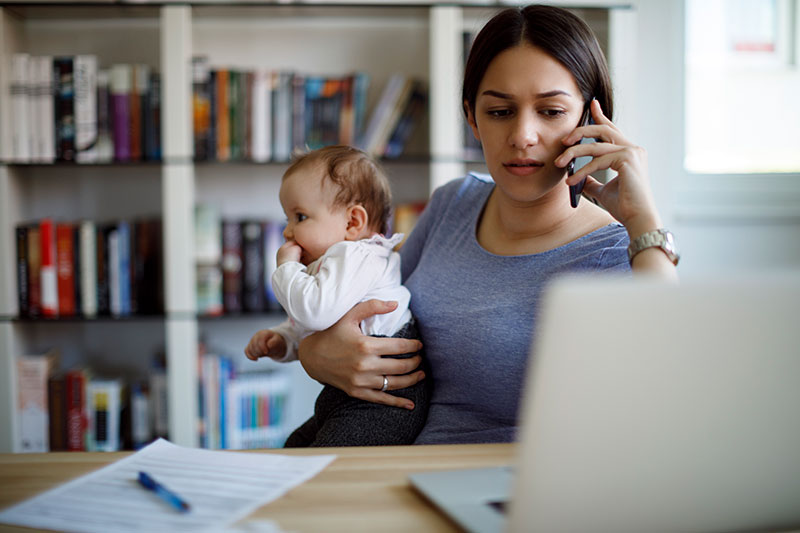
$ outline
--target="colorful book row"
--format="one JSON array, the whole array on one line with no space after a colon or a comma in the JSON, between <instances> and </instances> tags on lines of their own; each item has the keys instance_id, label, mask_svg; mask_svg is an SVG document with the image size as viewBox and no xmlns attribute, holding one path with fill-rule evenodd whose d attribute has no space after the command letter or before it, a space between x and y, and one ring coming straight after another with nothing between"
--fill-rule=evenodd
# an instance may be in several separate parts
<instances>
[{"instance_id":1,"label":"colorful book row","mask_svg":"<svg viewBox=\"0 0 800 533\"><path fill-rule=\"evenodd\" d=\"M160 94L160 75L143 64L115 64L106 69L99 69L97 57L92 55L58 56L33 56L23 52L12 55L11 104L11 161L19 163L50 163L57 161L85 163L124 162L161 159Z\"/></svg>"},{"instance_id":2,"label":"colorful book row","mask_svg":"<svg viewBox=\"0 0 800 533\"><path fill-rule=\"evenodd\" d=\"M252 312L261 312L281 309L271 287L271 276L275 269L275 255L283 240L283 222L250 219L244 220L221 219L217 209L208 205L197 205L195 212L195 223L197 275L197 309L199 314L211 316Z\"/></svg>"},{"instance_id":3,"label":"colorful book row","mask_svg":"<svg viewBox=\"0 0 800 533\"><path fill-rule=\"evenodd\" d=\"M41 355L21 356L17 358L18 413L20 432L19 450L25 452L68 451L116 451L122 449L138 449L152 440L155 435L166 435L165 421L157 422L156 417L166 417L166 379L163 371L155 370L147 383L134 382L129 384L118 378L110 379L95 377L88 369L82 368L58 371L58 352L51 351Z\"/></svg>"},{"instance_id":4,"label":"colorful book row","mask_svg":"<svg viewBox=\"0 0 800 533\"><path fill-rule=\"evenodd\" d=\"M356 145L377 156L396 157L402 153L416 125L424 113L427 97L424 83L399 74L390 79L368 123L366 119L366 106L369 76L361 72L335 77L304 74L293 71L260 69L246 70L211 68L206 57L194 57L193 64L194 151L196 161L227 161L238 160L287 162L294 153L333 144Z\"/></svg>"},{"instance_id":5,"label":"colorful book row","mask_svg":"<svg viewBox=\"0 0 800 533\"><path fill-rule=\"evenodd\" d=\"M123 316L160 313L163 309L162 238L161 221L156 219L99 223L89 220L78 222L55 222L49 217L38 221L17 226L16 233L18 305L20 317L47 318L83 316L89 318L101 315Z\"/></svg>"},{"instance_id":6,"label":"colorful book row","mask_svg":"<svg viewBox=\"0 0 800 533\"><path fill-rule=\"evenodd\" d=\"M232 360L228 357L206 354L200 357L200 389L201 445L206 448L219 449L272 448L281 447L287 436L286 412L287 400L290 390L289 376L284 372L277 371L267 372L236 373Z\"/></svg>"}]
</instances>

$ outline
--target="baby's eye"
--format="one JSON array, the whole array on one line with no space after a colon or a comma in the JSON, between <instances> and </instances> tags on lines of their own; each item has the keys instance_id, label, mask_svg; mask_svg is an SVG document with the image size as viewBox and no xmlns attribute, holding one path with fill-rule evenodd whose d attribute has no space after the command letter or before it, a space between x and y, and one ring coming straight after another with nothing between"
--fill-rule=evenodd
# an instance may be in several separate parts
<instances>
[{"instance_id":1,"label":"baby's eye","mask_svg":"<svg viewBox=\"0 0 800 533\"><path fill-rule=\"evenodd\" d=\"M297 213L296 216L296 221L298 222L302 222L308 218L306 215L301 213Z\"/></svg>"}]
</instances>

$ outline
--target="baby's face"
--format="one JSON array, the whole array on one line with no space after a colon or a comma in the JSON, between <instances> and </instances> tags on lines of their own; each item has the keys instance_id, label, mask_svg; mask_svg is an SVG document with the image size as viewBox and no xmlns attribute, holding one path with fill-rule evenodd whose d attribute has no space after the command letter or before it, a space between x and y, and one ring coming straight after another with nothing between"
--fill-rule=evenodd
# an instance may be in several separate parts
<instances>
[{"instance_id":1,"label":"baby's face","mask_svg":"<svg viewBox=\"0 0 800 533\"><path fill-rule=\"evenodd\" d=\"M307 265L320 257L331 246L346 239L348 220L346 207L332 207L335 195L334 186L327 180L323 180L324 172L322 166L314 164L301 167L284 179L280 188L279 197L287 219L287 225L283 235L287 241L293 240L302 248L301 263Z\"/></svg>"}]
</instances>

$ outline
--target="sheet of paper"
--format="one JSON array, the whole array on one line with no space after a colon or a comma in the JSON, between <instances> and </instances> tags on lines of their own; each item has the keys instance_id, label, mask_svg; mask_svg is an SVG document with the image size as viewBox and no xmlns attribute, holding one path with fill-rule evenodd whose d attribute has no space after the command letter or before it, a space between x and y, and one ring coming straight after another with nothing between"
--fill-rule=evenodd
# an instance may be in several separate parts
<instances>
[{"instance_id":1,"label":"sheet of paper","mask_svg":"<svg viewBox=\"0 0 800 533\"><path fill-rule=\"evenodd\" d=\"M181 447L160 439L136 453L94 472L64 484L0 512L0 523L80 532L187 531L221 530L317 474L334 459L334 455L297 457L284 455L217 451ZM138 471L144 471L189 503L191 510L182 514L151 491L145 490L137 481Z\"/></svg>"}]
</instances>

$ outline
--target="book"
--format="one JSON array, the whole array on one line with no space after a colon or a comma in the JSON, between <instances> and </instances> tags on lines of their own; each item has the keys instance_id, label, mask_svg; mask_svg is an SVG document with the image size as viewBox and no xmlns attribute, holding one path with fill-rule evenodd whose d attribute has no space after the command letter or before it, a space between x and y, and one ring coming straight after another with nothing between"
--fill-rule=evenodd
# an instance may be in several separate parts
<instances>
[{"instance_id":1,"label":"book","mask_svg":"<svg viewBox=\"0 0 800 533\"><path fill-rule=\"evenodd\" d=\"M424 115L427 102L427 94L422 81L414 80L410 97L398 120L394 130L385 146L383 156L387 158L398 158L405 150L408 142L421 119Z\"/></svg>"},{"instance_id":2,"label":"book","mask_svg":"<svg viewBox=\"0 0 800 533\"><path fill-rule=\"evenodd\" d=\"M90 163L97 162L98 158L97 146L98 134L97 89L97 57L93 55L77 55L73 57L74 79L74 106L75 128L75 161L83 163Z\"/></svg>"},{"instance_id":3,"label":"book","mask_svg":"<svg viewBox=\"0 0 800 533\"><path fill-rule=\"evenodd\" d=\"M31 117L30 102L30 74L29 63L31 59L30 55L25 53L14 53L11 58L11 77L10 81L11 103L11 116L13 127L10 128L11 134L11 160L15 162L29 162L31 158L31 136L30 121Z\"/></svg>"},{"instance_id":4,"label":"book","mask_svg":"<svg viewBox=\"0 0 800 533\"><path fill-rule=\"evenodd\" d=\"M254 72L252 99L252 113L251 117L252 127L252 136L251 157L254 162L267 162L271 159L272 137L272 107L271 103L272 93L272 76L270 72L264 69L259 69Z\"/></svg>"},{"instance_id":5,"label":"book","mask_svg":"<svg viewBox=\"0 0 800 533\"><path fill-rule=\"evenodd\" d=\"M41 282L41 246L40 229L37 223L27 225L27 266L28 280L27 284L28 300L28 316L33 317L38 317L42 315L41 298L42 291Z\"/></svg>"},{"instance_id":6,"label":"book","mask_svg":"<svg viewBox=\"0 0 800 533\"><path fill-rule=\"evenodd\" d=\"M131 262L131 225L129 221L125 220L120 220L117 225L118 257L118 280L119 302L119 315L124 316L128 316L132 313L131 276L132 269Z\"/></svg>"},{"instance_id":7,"label":"book","mask_svg":"<svg viewBox=\"0 0 800 533\"><path fill-rule=\"evenodd\" d=\"M111 106L111 121L113 128L114 160L123 162L131 161L131 111L130 107L132 87L132 67L128 64L116 64L111 67L110 84Z\"/></svg>"},{"instance_id":8,"label":"book","mask_svg":"<svg viewBox=\"0 0 800 533\"><path fill-rule=\"evenodd\" d=\"M144 104L143 121L143 147L145 160L156 161L160 160L162 156L161 143L161 75L157 72L151 72L149 79L149 86Z\"/></svg>"},{"instance_id":9,"label":"book","mask_svg":"<svg viewBox=\"0 0 800 533\"><path fill-rule=\"evenodd\" d=\"M89 220L85 220L80 223L79 229L80 269L79 268L81 282L80 285L81 314L85 317L90 318L96 316L98 312L97 293L97 271L96 230L94 222Z\"/></svg>"},{"instance_id":10,"label":"book","mask_svg":"<svg viewBox=\"0 0 800 533\"><path fill-rule=\"evenodd\" d=\"M96 143L97 162L111 162L114 158L114 149L111 119L112 107L111 109L110 78L111 72L107 69L98 70L96 81L97 87L97 94L96 98L97 106L97 145Z\"/></svg>"},{"instance_id":11,"label":"book","mask_svg":"<svg viewBox=\"0 0 800 533\"><path fill-rule=\"evenodd\" d=\"M280 371L253 372L236 375L227 381L225 388L226 418L225 447L230 449L273 448L282 446L288 434L286 411L287 403L291 388L288 374Z\"/></svg>"},{"instance_id":12,"label":"book","mask_svg":"<svg viewBox=\"0 0 800 533\"><path fill-rule=\"evenodd\" d=\"M132 76L131 81L130 102L129 106L130 112L129 124L130 128L130 158L135 161L139 161L144 160L144 116L150 80L150 70L148 66L143 64L136 64L131 66L131 72Z\"/></svg>"},{"instance_id":13,"label":"book","mask_svg":"<svg viewBox=\"0 0 800 533\"><path fill-rule=\"evenodd\" d=\"M114 230L114 226L110 224L96 224L95 239L96 263L97 315L106 315L110 314L110 279L109 248L108 244L110 232Z\"/></svg>"},{"instance_id":14,"label":"book","mask_svg":"<svg viewBox=\"0 0 800 533\"><path fill-rule=\"evenodd\" d=\"M194 154L194 159L198 161L204 161L209 159L208 148L211 116L210 87L210 76L208 58L203 56L192 57L192 78L193 82L192 91Z\"/></svg>"},{"instance_id":15,"label":"book","mask_svg":"<svg viewBox=\"0 0 800 533\"><path fill-rule=\"evenodd\" d=\"M275 71L273 81L273 107L272 111L273 123L273 133L272 137L273 143L273 160L280 162L287 162L291 159L292 138L292 81L293 73L288 71Z\"/></svg>"},{"instance_id":16,"label":"book","mask_svg":"<svg viewBox=\"0 0 800 533\"><path fill-rule=\"evenodd\" d=\"M54 221L50 218L44 218L39 222L41 254L40 274L41 292L41 312L44 317L54 317L58 316L59 305L56 266L56 243Z\"/></svg>"},{"instance_id":17,"label":"book","mask_svg":"<svg viewBox=\"0 0 800 533\"><path fill-rule=\"evenodd\" d=\"M114 224L109 227L106 234L107 268L109 304L109 311L112 316L122 316L121 272L120 274L121 260L119 230L118 225Z\"/></svg>"},{"instance_id":18,"label":"book","mask_svg":"<svg viewBox=\"0 0 800 533\"><path fill-rule=\"evenodd\" d=\"M145 384L134 381L130 388L129 404L130 412L130 419L131 447L134 449L140 449L152 440L152 434L150 422L150 415L149 392Z\"/></svg>"},{"instance_id":19,"label":"book","mask_svg":"<svg viewBox=\"0 0 800 533\"><path fill-rule=\"evenodd\" d=\"M217 80L216 71L212 70L209 73L208 91L209 99L209 124L208 133L207 160L212 161L217 160L217 128L216 124L217 104L217 97L216 92Z\"/></svg>"},{"instance_id":20,"label":"book","mask_svg":"<svg viewBox=\"0 0 800 533\"><path fill-rule=\"evenodd\" d=\"M305 151L312 146L308 142L308 124L306 119L308 112L306 104L308 100L306 88L306 76L299 73L294 73L290 81L291 103L291 131L290 148L292 153Z\"/></svg>"},{"instance_id":21,"label":"book","mask_svg":"<svg viewBox=\"0 0 800 533\"><path fill-rule=\"evenodd\" d=\"M149 377L150 403L151 412L150 417L152 424L152 435L155 437L166 437L169 429L168 424L167 379L165 368L155 368L150 370Z\"/></svg>"},{"instance_id":22,"label":"book","mask_svg":"<svg viewBox=\"0 0 800 533\"><path fill-rule=\"evenodd\" d=\"M238 221L224 220L222 224L222 273L223 277L222 286L224 313L238 313L243 310L242 299L242 227Z\"/></svg>"},{"instance_id":23,"label":"book","mask_svg":"<svg viewBox=\"0 0 800 533\"><path fill-rule=\"evenodd\" d=\"M230 112L229 101L229 70L218 69L216 72L215 109L216 113L215 119L216 139L216 160L224 162L229 160L231 156L230 150L231 142Z\"/></svg>"},{"instance_id":24,"label":"book","mask_svg":"<svg viewBox=\"0 0 800 533\"><path fill-rule=\"evenodd\" d=\"M36 137L39 147L37 151L38 157L37 161L43 163L51 163L56 159L54 102L53 61L52 56L40 56L35 59L38 71L38 85L34 97L34 104L37 108Z\"/></svg>"},{"instance_id":25,"label":"book","mask_svg":"<svg viewBox=\"0 0 800 533\"><path fill-rule=\"evenodd\" d=\"M197 204L195 207L195 262L205 264L217 264L221 261L222 251L221 222L219 211L215 206L208 204Z\"/></svg>"},{"instance_id":26,"label":"book","mask_svg":"<svg viewBox=\"0 0 800 533\"><path fill-rule=\"evenodd\" d=\"M24 225L20 225L15 228L16 242L17 260L16 264L18 304L18 314L23 317L30 315L29 300L29 294L28 251L28 227Z\"/></svg>"},{"instance_id":27,"label":"book","mask_svg":"<svg viewBox=\"0 0 800 533\"><path fill-rule=\"evenodd\" d=\"M89 372L84 369L70 369L64 375L66 398L66 405L67 419L66 423L67 439L67 451L85 451L88 425L88 419L86 399L86 388L89 378Z\"/></svg>"},{"instance_id":28,"label":"book","mask_svg":"<svg viewBox=\"0 0 800 533\"><path fill-rule=\"evenodd\" d=\"M51 375L48 381L48 396L49 440L49 451L67 451L67 435L66 431L67 421L66 398L66 386L65 379L63 374Z\"/></svg>"},{"instance_id":29,"label":"book","mask_svg":"<svg viewBox=\"0 0 800 533\"><path fill-rule=\"evenodd\" d=\"M133 280L132 285L136 293L135 299L137 303L136 313L141 314L155 314L163 311L163 306L162 227L160 219L139 220L135 224L134 251L132 255L133 265Z\"/></svg>"},{"instance_id":30,"label":"book","mask_svg":"<svg viewBox=\"0 0 800 533\"><path fill-rule=\"evenodd\" d=\"M384 126L378 133L377 137L374 139L375 143L368 150L375 155L382 156L385 154L387 145L392 134L395 130L400 120L401 115L408 105L411 98L415 80L411 78L406 78L403 85L389 109L388 117Z\"/></svg>"},{"instance_id":31,"label":"book","mask_svg":"<svg viewBox=\"0 0 800 533\"><path fill-rule=\"evenodd\" d=\"M197 264L196 269L196 305L198 314L208 316L218 316L223 314L222 285L223 277L221 267L217 264Z\"/></svg>"},{"instance_id":32,"label":"book","mask_svg":"<svg viewBox=\"0 0 800 533\"><path fill-rule=\"evenodd\" d=\"M277 268L276 254L278 249L284 243L283 234L284 224L276 221L270 221L265 224L264 235L264 276L265 304L268 309L282 309L278 301L272 286L271 278Z\"/></svg>"},{"instance_id":33,"label":"book","mask_svg":"<svg viewBox=\"0 0 800 533\"><path fill-rule=\"evenodd\" d=\"M395 73L389 79L372 113L359 147L366 152L377 156L382 155L384 146L389 135L393 129L396 110L400 102L404 102L404 95L410 94L410 78L400 73Z\"/></svg>"},{"instance_id":34,"label":"book","mask_svg":"<svg viewBox=\"0 0 800 533\"><path fill-rule=\"evenodd\" d=\"M49 448L48 387L48 379L57 366L57 354L51 351L43 354L31 355L23 355L16 358L18 398L18 415L20 432L18 446L21 452L47 452Z\"/></svg>"},{"instance_id":35,"label":"book","mask_svg":"<svg viewBox=\"0 0 800 533\"><path fill-rule=\"evenodd\" d=\"M72 254L73 258L72 271L73 286L72 289L74 300L74 316L81 315L82 303L82 290L81 267L80 234L80 224L75 224L70 224L72 235Z\"/></svg>"},{"instance_id":36,"label":"book","mask_svg":"<svg viewBox=\"0 0 800 533\"><path fill-rule=\"evenodd\" d=\"M251 220L242 222L242 296L243 310L247 312L259 312L265 310L264 267L264 243L263 232L264 225L261 221Z\"/></svg>"},{"instance_id":37,"label":"book","mask_svg":"<svg viewBox=\"0 0 800 533\"><path fill-rule=\"evenodd\" d=\"M54 106L56 159L60 161L75 161L75 125L74 102L74 69L73 58L68 56L53 58Z\"/></svg>"},{"instance_id":38,"label":"book","mask_svg":"<svg viewBox=\"0 0 800 533\"><path fill-rule=\"evenodd\" d=\"M56 262L58 305L58 316L74 316L76 312L75 275L75 249L73 225L68 223L56 223Z\"/></svg>"},{"instance_id":39,"label":"book","mask_svg":"<svg viewBox=\"0 0 800 533\"><path fill-rule=\"evenodd\" d=\"M120 417L122 406L122 382L118 379L91 379L87 385L86 394L88 409L88 438L86 444L87 451L118 451L120 447Z\"/></svg>"}]
</instances>

